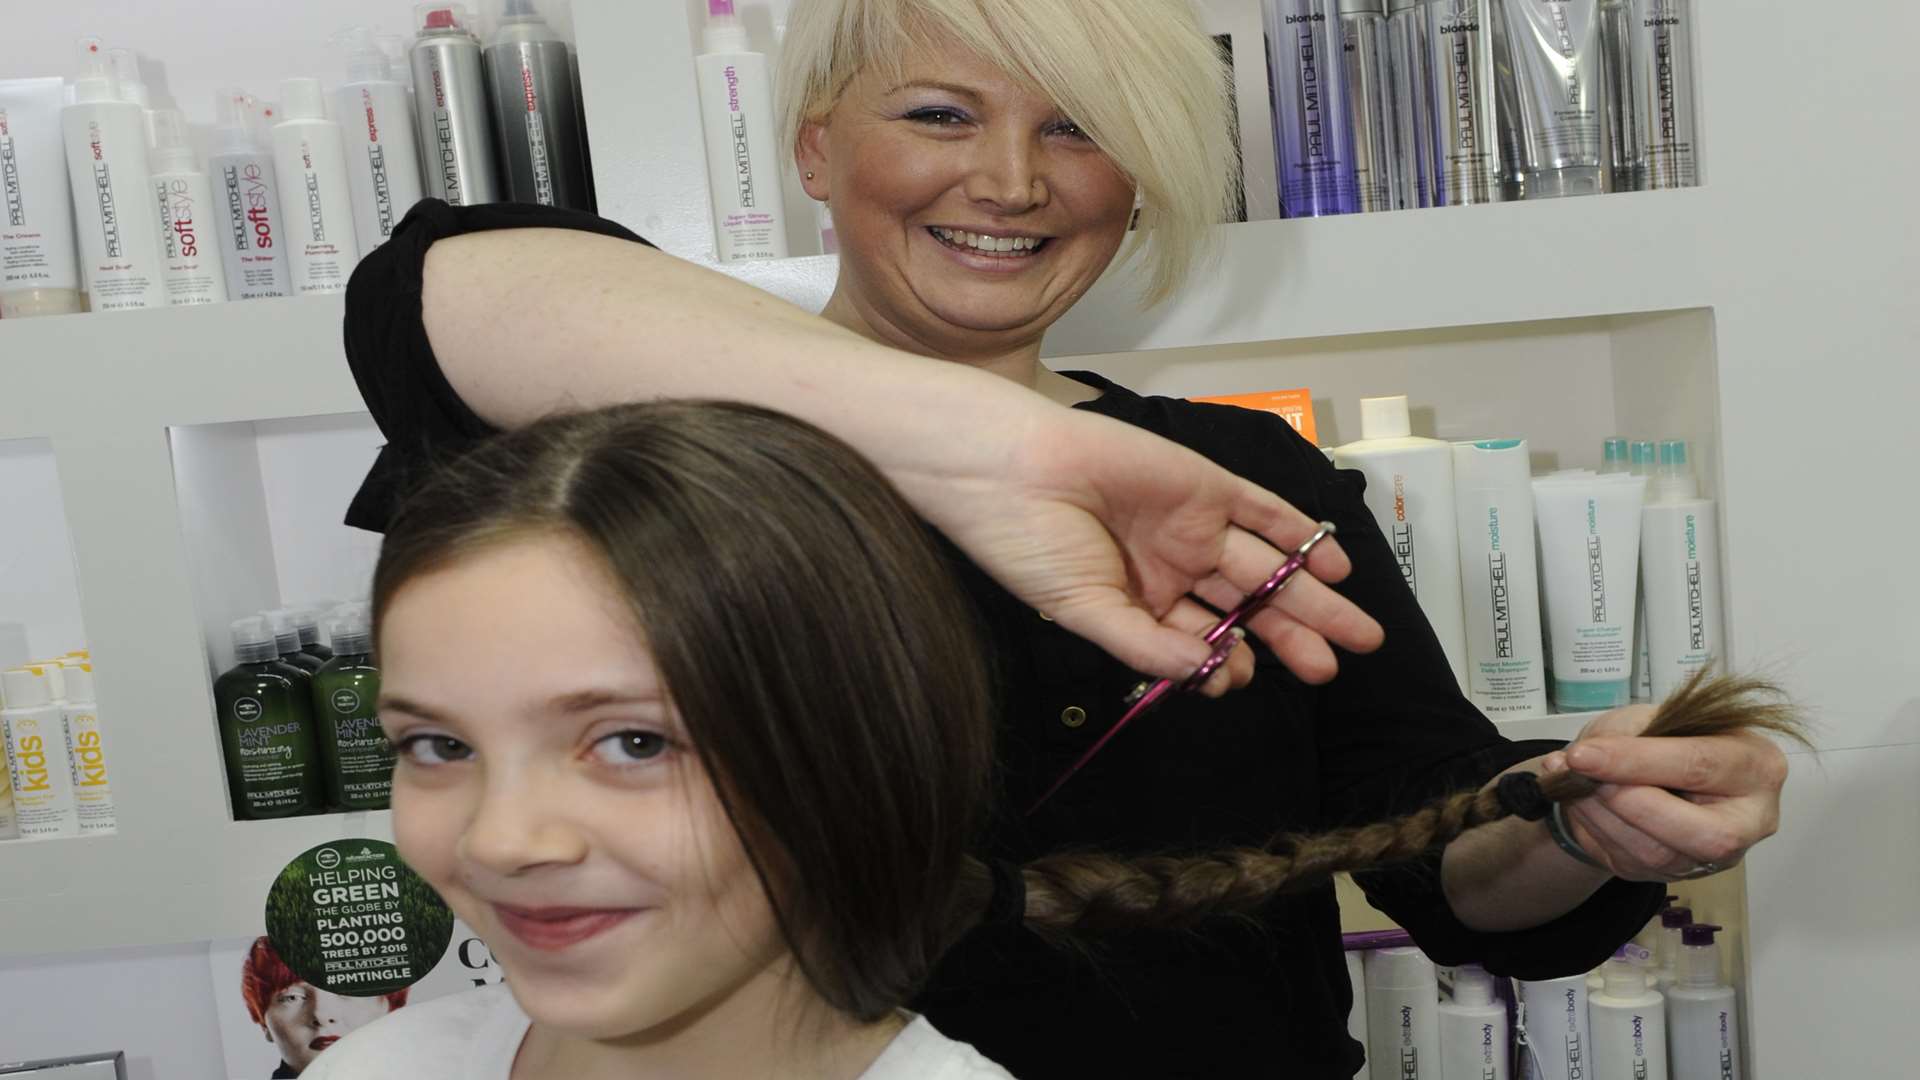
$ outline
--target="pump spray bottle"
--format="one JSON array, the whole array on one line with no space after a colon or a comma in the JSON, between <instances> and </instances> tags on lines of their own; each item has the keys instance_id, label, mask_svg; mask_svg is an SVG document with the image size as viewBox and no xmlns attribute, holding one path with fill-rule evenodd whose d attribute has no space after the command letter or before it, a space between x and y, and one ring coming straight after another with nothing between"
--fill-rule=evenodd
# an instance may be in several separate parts
<instances>
[{"instance_id":1,"label":"pump spray bottle","mask_svg":"<svg viewBox=\"0 0 1920 1080\"><path fill-rule=\"evenodd\" d=\"M167 303L160 247L159 227L147 157L148 129L144 108L123 96L106 64L106 56L97 37L81 41L82 74L73 83L74 103L63 109L62 125L78 227L89 310L96 312L164 307Z\"/></svg>"},{"instance_id":2,"label":"pump spray bottle","mask_svg":"<svg viewBox=\"0 0 1920 1080\"><path fill-rule=\"evenodd\" d=\"M225 302L228 298L227 284L210 221L214 204L208 175L196 169L186 118L178 109L163 109L149 115L156 143L151 156L156 203L159 211L166 286L171 306L195 306Z\"/></svg>"},{"instance_id":3,"label":"pump spray bottle","mask_svg":"<svg viewBox=\"0 0 1920 1080\"><path fill-rule=\"evenodd\" d=\"M385 242L410 208L422 198L423 190L413 118L413 105L405 85L394 78L391 63L370 28L354 26L335 35L331 42L346 52L347 81L334 90L332 105L342 127L357 244L364 255Z\"/></svg>"},{"instance_id":4,"label":"pump spray bottle","mask_svg":"<svg viewBox=\"0 0 1920 1080\"><path fill-rule=\"evenodd\" d=\"M1684 928L1675 984L1667 993L1671 1080L1742 1080L1736 990L1720 981L1720 951L1714 936L1724 928L1704 923Z\"/></svg>"},{"instance_id":5,"label":"pump spray bottle","mask_svg":"<svg viewBox=\"0 0 1920 1080\"><path fill-rule=\"evenodd\" d=\"M468 28L468 13L462 6L427 4L416 8L419 30L410 54L414 80L425 192L456 206L498 202L502 195L489 119L480 45Z\"/></svg>"},{"instance_id":6,"label":"pump spray bottle","mask_svg":"<svg viewBox=\"0 0 1920 1080\"><path fill-rule=\"evenodd\" d=\"M286 240L277 176L272 156L261 143L254 130L255 104L251 96L238 89L217 90L214 103L216 122L208 165L225 212L219 230L228 296L239 300L293 295L284 245Z\"/></svg>"},{"instance_id":7,"label":"pump spray bottle","mask_svg":"<svg viewBox=\"0 0 1920 1080\"><path fill-rule=\"evenodd\" d=\"M1507 1009L1495 999L1493 977L1477 965L1464 965L1454 970L1452 999L1438 1004L1440 1061L1439 1080L1509 1080L1510 1068Z\"/></svg>"},{"instance_id":8,"label":"pump spray bottle","mask_svg":"<svg viewBox=\"0 0 1920 1080\"><path fill-rule=\"evenodd\" d=\"M296 295L313 295L343 292L360 255L353 224L344 142L339 124L326 118L323 88L316 78L292 78L282 82L282 120L273 127L276 172L299 193L292 201L301 211L290 217L288 256Z\"/></svg>"},{"instance_id":9,"label":"pump spray bottle","mask_svg":"<svg viewBox=\"0 0 1920 1080\"><path fill-rule=\"evenodd\" d=\"M580 109L567 45L534 8L531 0L505 0L504 11L484 50L485 69L492 102L492 113L509 200L583 210L589 207L588 182L581 140Z\"/></svg>"},{"instance_id":10,"label":"pump spray bottle","mask_svg":"<svg viewBox=\"0 0 1920 1080\"><path fill-rule=\"evenodd\" d=\"M1648 987L1644 965L1645 950L1630 943L1615 951L1614 957L1602 965L1603 987L1589 996L1588 1008L1592 1035L1592 1080L1668 1080L1664 995Z\"/></svg>"},{"instance_id":11,"label":"pump spray bottle","mask_svg":"<svg viewBox=\"0 0 1920 1080\"><path fill-rule=\"evenodd\" d=\"M702 50L695 63L715 219L718 260L722 263L789 256L778 146L774 133L774 105L766 55L751 50L748 34L732 0L708 0L709 17L702 36Z\"/></svg>"}]
</instances>

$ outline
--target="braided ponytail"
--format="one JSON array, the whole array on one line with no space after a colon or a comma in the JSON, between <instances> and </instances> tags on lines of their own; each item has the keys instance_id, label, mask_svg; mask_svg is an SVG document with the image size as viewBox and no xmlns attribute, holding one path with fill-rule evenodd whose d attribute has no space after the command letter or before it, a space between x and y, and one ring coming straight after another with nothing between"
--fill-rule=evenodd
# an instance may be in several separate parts
<instances>
[{"instance_id":1,"label":"braided ponytail","mask_svg":"<svg viewBox=\"0 0 1920 1080\"><path fill-rule=\"evenodd\" d=\"M1553 805L1592 796L1598 783L1568 770L1542 779L1529 774L1511 774L1500 784L1445 797L1401 818L1312 835L1280 837L1263 849L1236 849L1206 855L1129 858L1074 853L1043 856L1020 868L1025 887L1023 922L1027 928L1051 937L1145 928L1184 929L1216 916L1251 914L1283 892L1309 886L1337 873L1369 870L1412 858L1449 843L1470 830L1514 817L1538 821ZM1643 735L1650 737L1702 737L1748 731L1773 733L1811 748L1804 723L1778 687L1756 678L1713 677L1703 670L1661 706ZM993 874L985 864L970 859L962 874L960 906L978 923L993 900Z\"/></svg>"}]
</instances>

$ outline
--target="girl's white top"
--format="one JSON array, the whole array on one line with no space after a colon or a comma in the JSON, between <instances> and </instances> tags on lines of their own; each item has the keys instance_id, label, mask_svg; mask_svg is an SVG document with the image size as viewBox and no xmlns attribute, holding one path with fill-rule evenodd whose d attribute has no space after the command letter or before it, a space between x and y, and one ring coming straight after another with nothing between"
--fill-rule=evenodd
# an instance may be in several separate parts
<instances>
[{"instance_id":1,"label":"girl's white top","mask_svg":"<svg viewBox=\"0 0 1920 1080\"><path fill-rule=\"evenodd\" d=\"M510 1080L511 1068L531 1023L504 983L403 1008L358 1030L323 1052L303 1074L303 1080ZM1010 1074L967 1045L942 1036L924 1017L915 1016L858 1080L1013 1080Z\"/></svg>"}]
</instances>

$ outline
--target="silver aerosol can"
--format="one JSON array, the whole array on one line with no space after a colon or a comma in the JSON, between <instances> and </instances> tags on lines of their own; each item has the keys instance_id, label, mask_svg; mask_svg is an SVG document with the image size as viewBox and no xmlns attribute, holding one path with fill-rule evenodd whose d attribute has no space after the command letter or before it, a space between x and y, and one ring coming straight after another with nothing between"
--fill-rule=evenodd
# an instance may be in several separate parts
<instances>
[{"instance_id":1,"label":"silver aerosol can","mask_svg":"<svg viewBox=\"0 0 1920 1080\"><path fill-rule=\"evenodd\" d=\"M1444 206L1471 205L1501 201L1504 193L1496 104L1492 0L1426 0L1435 117L1436 173L1432 202Z\"/></svg>"},{"instance_id":2,"label":"silver aerosol can","mask_svg":"<svg viewBox=\"0 0 1920 1080\"><path fill-rule=\"evenodd\" d=\"M1341 11L1350 117L1353 129L1353 149L1362 213L1394 209L1399 182L1397 161L1392 149L1391 101L1387 65L1388 54L1386 0L1343 0Z\"/></svg>"},{"instance_id":3,"label":"silver aerosol can","mask_svg":"<svg viewBox=\"0 0 1920 1080\"><path fill-rule=\"evenodd\" d=\"M1600 9L1603 61L1602 69L1606 102L1610 190L1616 192L1637 191L1641 187L1637 162L1640 137L1631 85L1632 69L1630 48L1633 38L1628 0L1601 0Z\"/></svg>"},{"instance_id":4,"label":"silver aerosol can","mask_svg":"<svg viewBox=\"0 0 1920 1080\"><path fill-rule=\"evenodd\" d=\"M488 112L481 47L469 28L469 15L462 6L426 4L416 8L419 29L411 53L425 194L458 206L500 201L502 193Z\"/></svg>"},{"instance_id":5,"label":"silver aerosol can","mask_svg":"<svg viewBox=\"0 0 1920 1080\"><path fill-rule=\"evenodd\" d=\"M527 0L506 0L505 10L484 51L485 69L508 198L512 201L584 210L589 207L588 185L580 135L579 107L567 45Z\"/></svg>"},{"instance_id":6,"label":"silver aerosol can","mask_svg":"<svg viewBox=\"0 0 1920 1080\"><path fill-rule=\"evenodd\" d=\"M1389 41L1393 110L1393 146L1398 162L1396 171L1400 182L1397 205L1404 209L1430 206L1434 160L1432 80L1426 6L1421 0L1390 0Z\"/></svg>"},{"instance_id":7,"label":"silver aerosol can","mask_svg":"<svg viewBox=\"0 0 1920 1080\"><path fill-rule=\"evenodd\" d=\"M1638 169L1644 190L1694 187L1699 183L1694 80L1694 31L1695 9L1692 0L1630 0L1631 61L1633 66L1631 85L1640 137Z\"/></svg>"}]
</instances>

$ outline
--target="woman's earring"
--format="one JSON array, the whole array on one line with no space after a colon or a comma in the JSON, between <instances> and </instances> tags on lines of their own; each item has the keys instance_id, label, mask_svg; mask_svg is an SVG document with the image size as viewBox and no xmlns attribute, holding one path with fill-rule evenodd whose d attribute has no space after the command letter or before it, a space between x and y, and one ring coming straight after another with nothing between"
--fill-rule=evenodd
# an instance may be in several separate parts
<instances>
[{"instance_id":1,"label":"woman's earring","mask_svg":"<svg viewBox=\"0 0 1920 1080\"><path fill-rule=\"evenodd\" d=\"M815 172L810 171L805 174L805 180L811 181L815 179Z\"/></svg>"}]
</instances>

